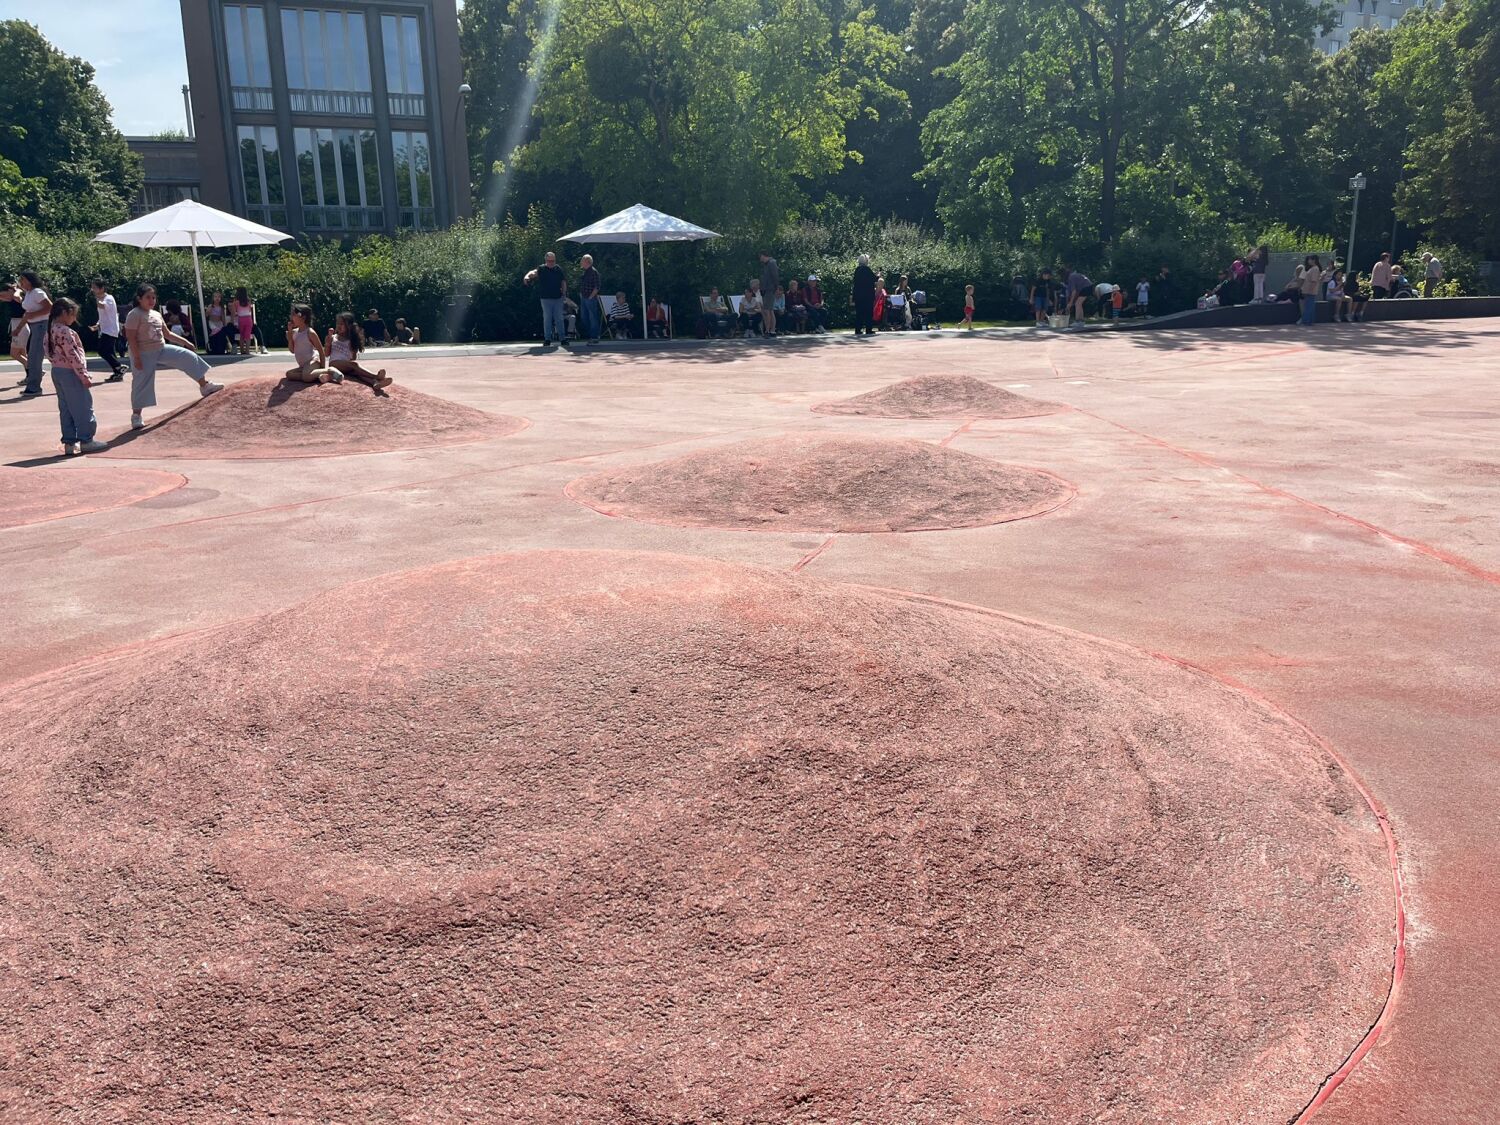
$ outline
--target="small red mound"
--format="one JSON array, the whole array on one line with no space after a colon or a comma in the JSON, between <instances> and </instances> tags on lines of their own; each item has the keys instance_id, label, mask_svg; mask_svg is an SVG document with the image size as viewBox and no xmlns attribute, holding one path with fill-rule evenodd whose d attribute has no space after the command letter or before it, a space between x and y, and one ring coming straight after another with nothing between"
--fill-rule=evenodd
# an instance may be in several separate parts
<instances>
[{"instance_id":1,"label":"small red mound","mask_svg":"<svg viewBox=\"0 0 1500 1125\"><path fill-rule=\"evenodd\" d=\"M1019 418L1039 416L1058 412L1063 407L1011 393L971 376L958 374L932 374L912 378L845 400L817 404L812 410L829 414L918 419Z\"/></svg>"},{"instance_id":2,"label":"small red mound","mask_svg":"<svg viewBox=\"0 0 1500 1125\"><path fill-rule=\"evenodd\" d=\"M771 531L880 532L933 530L987 525L1034 516L1056 508L1073 496L1072 486L1044 471L1005 464L915 440L808 434L751 440L702 450L664 461L609 470L576 480L567 489L570 496L604 514L682 526Z\"/></svg>"},{"instance_id":3,"label":"small red mound","mask_svg":"<svg viewBox=\"0 0 1500 1125\"><path fill-rule=\"evenodd\" d=\"M1081 637L971 611L707 560L605 552L554 552L464 561L354 585L269 617L134 649L14 687L0 703L0 884L7 1098L37 1118L175 1122L275 1116L305 1120L1052 1122L1289 1121L1359 1038L1383 999L1390 949L1388 870L1380 834L1351 783L1303 730L1244 696L1168 663Z\"/></svg>"},{"instance_id":4,"label":"small red mound","mask_svg":"<svg viewBox=\"0 0 1500 1125\"><path fill-rule=\"evenodd\" d=\"M345 455L458 444L512 434L528 425L524 418L493 414L396 385L379 392L349 379L341 384L304 384L263 376L235 383L218 393L171 414L111 450L110 456L135 458L266 459Z\"/></svg>"},{"instance_id":5,"label":"small red mound","mask_svg":"<svg viewBox=\"0 0 1500 1125\"><path fill-rule=\"evenodd\" d=\"M187 480L178 474L145 469L134 469L72 464L57 464L43 468L0 467L0 529L81 515L147 500L183 486Z\"/></svg>"}]
</instances>

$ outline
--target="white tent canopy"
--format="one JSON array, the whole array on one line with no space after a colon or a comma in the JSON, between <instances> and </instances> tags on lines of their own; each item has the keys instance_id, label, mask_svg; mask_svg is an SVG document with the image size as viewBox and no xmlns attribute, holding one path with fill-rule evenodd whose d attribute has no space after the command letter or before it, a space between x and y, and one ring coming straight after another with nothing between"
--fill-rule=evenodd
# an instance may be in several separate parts
<instances>
[{"instance_id":1,"label":"white tent canopy","mask_svg":"<svg viewBox=\"0 0 1500 1125\"><path fill-rule=\"evenodd\" d=\"M271 245L290 239L289 235L190 200L184 200L95 235L95 241L114 243L143 248L191 247L198 292L201 323L206 338L208 329L198 249L250 245Z\"/></svg>"},{"instance_id":2,"label":"white tent canopy","mask_svg":"<svg viewBox=\"0 0 1500 1125\"><path fill-rule=\"evenodd\" d=\"M590 243L637 244L640 267L642 339L646 338L645 316L647 304L644 263L644 244L648 242L692 241L720 237L717 233L640 204L636 204L588 226L562 236L561 240Z\"/></svg>"}]
</instances>

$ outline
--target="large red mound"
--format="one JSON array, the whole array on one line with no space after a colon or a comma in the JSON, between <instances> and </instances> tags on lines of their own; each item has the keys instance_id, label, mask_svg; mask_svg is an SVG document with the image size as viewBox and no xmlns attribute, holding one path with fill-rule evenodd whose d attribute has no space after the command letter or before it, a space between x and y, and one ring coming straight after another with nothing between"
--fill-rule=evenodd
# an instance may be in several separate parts
<instances>
[{"instance_id":1,"label":"large red mound","mask_svg":"<svg viewBox=\"0 0 1500 1125\"><path fill-rule=\"evenodd\" d=\"M700 450L669 460L608 470L571 482L567 494L605 514L684 526L779 531L878 532L932 530L987 525L1042 514L1063 504L1074 494L1071 485L1047 472L1001 463L915 440L799 434L752 440Z\"/></svg>"},{"instance_id":2,"label":"large red mound","mask_svg":"<svg viewBox=\"0 0 1500 1125\"><path fill-rule=\"evenodd\" d=\"M244 380L172 414L115 447L108 456L139 458L249 459L293 458L353 454L456 444L508 435L526 427L525 419L486 412L396 385L379 392L349 379L341 384L302 384L269 376Z\"/></svg>"},{"instance_id":3,"label":"large red mound","mask_svg":"<svg viewBox=\"0 0 1500 1125\"><path fill-rule=\"evenodd\" d=\"M812 410L830 414L916 419L1021 418L1051 414L1063 409L1058 405L1014 394L971 376L959 374L932 374L912 378L849 399L818 404Z\"/></svg>"},{"instance_id":4,"label":"large red mound","mask_svg":"<svg viewBox=\"0 0 1500 1125\"><path fill-rule=\"evenodd\" d=\"M69 464L30 469L0 466L0 529L80 515L139 502L181 487L187 482L182 475L154 470Z\"/></svg>"},{"instance_id":5,"label":"large red mound","mask_svg":"<svg viewBox=\"0 0 1500 1125\"><path fill-rule=\"evenodd\" d=\"M5 1100L39 1120L501 1120L524 1122L1286 1122L1338 1064L1381 1005L1390 949L1388 870L1379 833L1348 779L1298 726L1208 679L1110 645L981 613L711 561L635 554L554 552L465 561L354 585L266 618L133 649L19 685L0 702L0 911Z\"/></svg>"}]
</instances>

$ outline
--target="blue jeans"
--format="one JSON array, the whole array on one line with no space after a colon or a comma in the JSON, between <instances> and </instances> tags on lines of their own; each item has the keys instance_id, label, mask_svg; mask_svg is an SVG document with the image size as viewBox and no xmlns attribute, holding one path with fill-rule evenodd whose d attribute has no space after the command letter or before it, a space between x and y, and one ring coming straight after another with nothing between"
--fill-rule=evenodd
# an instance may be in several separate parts
<instances>
[{"instance_id":1,"label":"blue jeans","mask_svg":"<svg viewBox=\"0 0 1500 1125\"><path fill-rule=\"evenodd\" d=\"M596 296L580 297L579 301L580 315L582 322L582 335L592 341L598 341L601 333L601 310Z\"/></svg>"},{"instance_id":2,"label":"blue jeans","mask_svg":"<svg viewBox=\"0 0 1500 1125\"><path fill-rule=\"evenodd\" d=\"M1313 325L1316 320L1316 310L1317 300L1316 296L1304 295L1302 299L1302 311L1301 318L1299 323L1303 325Z\"/></svg>"},{"instance_id":3,"label":"blue jeans","mask_svg":"<svg viewBox=\"0 0 1500 1125\"><path fill-rule=\"evenodd\" d=\"M42 389L43 364L45 341L50 325L49 320L45 319L32 324L28 344L23 393L30 394L40 393Z\"/></svg>"},{"instance_id":4,"label":"blue jeans","mask_svg":"<svg viewBox=\"0 0 1500 1125\"><path fill-rule=\"evenodd\" d=\"M564 303L562 298L540 300L543 318L544 342L553 342L562 343L566 338Z\"/></svg>"},{"instance_id":5,"label":"blue jeans","mask_svg":"<svg viewBox=\"0 0 1500 1125\"><path fill-rule=\"evenodd\" d=\"M62 441L69 444L93 441L97 430L97 426L90 389L83 381L79 373L71 369L54 364L51 370L51 377L58 399Z\"/></svg>"}]
</instances>

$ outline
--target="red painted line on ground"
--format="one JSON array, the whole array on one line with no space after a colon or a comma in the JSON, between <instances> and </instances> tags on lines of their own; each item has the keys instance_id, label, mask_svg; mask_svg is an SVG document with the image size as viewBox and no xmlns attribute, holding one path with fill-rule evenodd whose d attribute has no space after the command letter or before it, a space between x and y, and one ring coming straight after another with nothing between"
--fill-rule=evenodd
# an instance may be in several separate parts
<instances>
[{"instance_id":1,"label":"red painted line on ground","mask_svg":"<svg viewBox=\"0 0 1500 1125\"><path fill-rule=\"evenodd\" d=\"M971 419L960 426L939 442L939 447L946 447L959 436L971 428L979 419Z\"/></svg>"},{"instance_id":2,"label":"red painted line on ground","mask_svg":"<svg viewBox=\"0 0 1500 1125\"><path fill-rule=\"evenodd\" d=\"M134 505L174 491L188 484L188 479L181 474L164 470L133 468L123 468L123 472L145 472L158 473L164 476L175 478L175 481L168 481L155 491L131 498L121 500L116 503L67 511L57 514L6 524L0 527L0 532L45 523L88 515Z\"/></svg>"},{"instance_id":3,"label":"red painted line on ground","mask_svg":"<svg viewBox=\"0 0 1500 1125\"><path fill-rule=\"evenodd\" d=\"M1220 464L1204 454L1175 445L1165 440L1079 407L1079 412L1204 466L1227 474L1239 481L1277 498L1288 500L1341 521L1354 525L1392 543L1405 547L1484 582L1500 585L1500 572L1490 570L1471 560L1426 542L1402 535L1368 521L1278 487L1263 482Z\"/></svg>"},{"instance_id":4,"label":"red painted line on ground","mask_svg":"<svg viewBox=\"0 0 1500 1125\"><path fill-rule=\"evenodd\" d=\"M1388 814L1359 774L1345 758L1325 739L1302 722L1279 707L1260 691L1227 674L1164 653L1153 653L1157 658L1205 675L1264 704L1294 722L1330 756L1336 761L1360 793L1376 820L1386 844L1391 873L1395 921L1393 959L1390 983L1384 1003L1375 1021L1338 1069L1328 1076L1312 1099L1291 1124L1298 1125L1310 1120L1376 1045L1391 1019L1401 988L1406 964L1406 914L1404 904L1404 883L1397 840Z\"/></svg>"},{"instance_id":5,"label":"red painted line on ground","mask_svg":"<svg viewBox=\"0 0 1500 1125\"><path fill-rule=\"evenodd\" d=\"M824 552L836 539L837 535L829 535L818 547L806 554L790 568L793 574L801 571Z\"/></svg>"},{"instance_id":6,"label":"red painted line on ground","mask_svg":"<svg viewBox=\"0 0 1500 1125\"><path fill-rule=\"evenodd\" d=\"M104 533L94 537L101 539L133 534L166 530L199 524L292 510L356 497L423 487L451 481L507 472L523 468L585 460L682 442L770 428L775 427L764 426L705 434L696 434L638 446L628 446L579 456L512 463L475 469L297 501L199 517L167 523Z\"/></svg>"},{"instance_id":7,"label":"red painted line on ground","mask_svg":"<svg viewBox=\"0 0 1500 1125\"><path fill-rule=\"evenodd\" d=\"M1070 628L987 607L899 588L869 586L865 588L933 604L998 617L1036 628L1087 640L1158 659L1211 679L1250 698L1261 707L1295 725L1338 765L1361 795L1376 820L1385 843L1391 871L1393 904L1395 915L1392 966L1387 994L1375 1021L1338 1068L1328 1076L1291 1125L1301 1125L1311 1118L1375 1046L1389 1023L1399 996L1406 967L1406 915L1404 903L1404 886L1397 840L1389 815L1351 764L1324 738L1262 692L1230 676L1174 656L1091 635Z\"/></svg>"}]
</instances>

